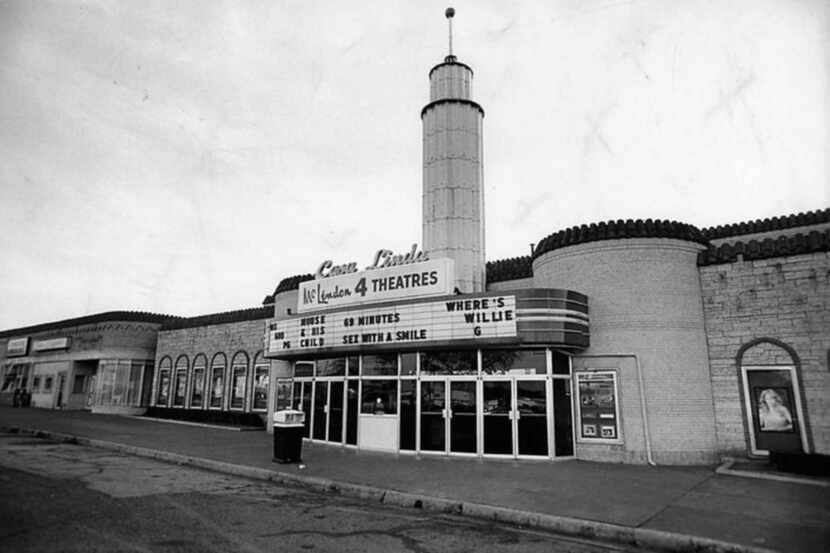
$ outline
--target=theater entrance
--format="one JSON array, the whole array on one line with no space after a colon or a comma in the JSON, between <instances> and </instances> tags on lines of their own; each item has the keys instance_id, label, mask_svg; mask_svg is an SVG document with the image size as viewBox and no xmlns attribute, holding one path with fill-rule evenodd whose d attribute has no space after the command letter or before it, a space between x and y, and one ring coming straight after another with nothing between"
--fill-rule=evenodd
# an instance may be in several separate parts
<instances>
[{"instance_id":1,"label":"theater entrance","mask_svg":"<svg viewBox=\"0 0 830 553\"><path fill-rule=\"evenodd\" d=\"M420 451L425 452L453 453L462 454L476 454L478 450L477 409L478 405L476 379L470 377L462 379L437 379L421 380L420 385Z\"/></svg>"}]
</instances>

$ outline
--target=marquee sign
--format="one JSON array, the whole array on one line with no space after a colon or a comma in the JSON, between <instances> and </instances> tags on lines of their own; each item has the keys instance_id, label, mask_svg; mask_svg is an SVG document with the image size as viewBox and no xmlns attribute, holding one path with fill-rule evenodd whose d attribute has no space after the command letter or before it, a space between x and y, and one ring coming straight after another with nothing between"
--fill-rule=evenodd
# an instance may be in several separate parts
<instances>
[{"instance_id":1,"label":"marquee sign","mask_svg":"<svg viewBox=\"0 0 830 553\"><path fill-rule=\"evenodd\" d=\"M445 258L431 260L418 258L407 263L378 266L377 256L388 250L380 250L376 256L375 266L371 266L363 271L357 271L354 263L342 266L335 266L329 261L324 262L318 271L318 278L300 283L299 287L297 311L301 313L369 303L452 294L454 283L454 264L451 259Z\"/></svg>"},{"instance_id":2,"label":"marquee sign","mask_svg":"<svg viewBox=\"0 0 830 553\"><path fill-rule=\"evenodd\" d=\"M6 348L6 357L19 356L25 356L27 353L29 342L29 337L25 337L21 338L11 339L7 341Z\"/></svg>"},{"instance_id":3,"label":"marquee sign","mask_svg":"<svg viewBox=\"0 0 830 553\"><path fill-rule=\"evenodd\" d=\"M486 339L517 336L515 296L501 296L496 295L464 299L451 299L413 304L324 313L271 322L268 331L268 354L315 352L337 347L390 344L408 344L441 341Z\"/></svg>"}]
</instances>

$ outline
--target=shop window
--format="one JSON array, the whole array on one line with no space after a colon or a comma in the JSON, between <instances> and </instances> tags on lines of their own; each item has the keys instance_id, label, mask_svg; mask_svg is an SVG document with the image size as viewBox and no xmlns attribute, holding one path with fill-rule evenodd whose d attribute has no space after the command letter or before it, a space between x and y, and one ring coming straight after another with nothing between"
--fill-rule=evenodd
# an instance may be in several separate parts
<instances>
[{"instance_id":1,"label":"shop window","mask_svg":"<svg viewBox=\"0 0 830 553\"><path fill-rule=\"evenodd\" d=\"M205 378L207 359L203 354L198 354L194 360L189 406L192 408L203 408L205 382Z\"/></svg>"},{"instance_id":2,"label":"shop window","mask_svg":"<svg viewBox=\"0 0 830 553\"><path fill-rule=\"evenodd\" d=\"M545 375L547 371L547 355L544 349L527 350L519 349L506 349L502 350L482 350L482 373L496 375Z\"/></svg>"},{"instance_id":3,"label":"shop window","mask_svg":"<svg viewBox=\"0 0 830 553\"><path fill-rule=\"evenodd\" d=\"M316 376L341 376L345 375L346 369L346 358L340 357L335 358L330 358L318 359L316 362Z\"/></svg>"},{"instance_id":4,"label":"shop window","mask_svg":"<svg viewBox=\"0 0 830 553\"><path fill-rule=\"evenodd\" d=\"M239 352L234 357L232 361L232 373L231 390L230 407L233 409L243 409L245 406L245 396L247 381L248 357L244 352Z\"/></svg>"},{"instance_id":5,"label":"shop window","mask_svg":"<svg viewBox=\"0 0 830 553\"><path fill-rule=\"evenodd\" d=\"M300 377L312 377L314 374L314 362L296 361L294 368L294 376L299 378Z\"/></svg>"},{"instance_id":6,"label":"shop window","mask_svg":"<svg viewBox=\"0 0 830 553\"><path fill-rule=\"evenodd\" d=\"M266 410L268 406L268 398L270 383L269 371L270 367L267 361L262 359L261 354L258 355L255 362L253 390L253 399L252 408L255 410ZM289 392L288 403L290 407L290 394ZM288 407L278 407L279 409Z\"/></svg>"},{"instance_id":7,"label":"shop window","mask_svg":"<svg viewBox=\"0 0 830 553\"><path fill-rule=\"evenodd\" d=\"M398 372L398 357L396 353L391 354L367 355L362 356L362 371L363 376L397 376Z\"/></svg>"},{"instance_id":8,"label":"shop window","mask_svg":"<svg viewBox=\"0 0 830 553\"><path fill-rule=\"evenodd\" d=\"M398 380L362 380L362 399L361 414L392 415L397 414L397 394Z\"/></svg>"},{"instance_id":9,"label":"shop window","mask_svg":"<svg viewBox=\"0 0 830 553\"><path fill-rule=\"evenodd\" d=\"M473 375L477 374L477 355L476 350L462 351L428 352L421 353L420 364L421 375Z\"/></svg>"},{"instance_id":10,"label":"shop window","mask_svg":"<svg viewBox=\"0 0 830 553\"><path fill-rule=\"evenodd\" d=\"M173 392L173 406L178 407L183 407L185 404L187 378L188 364L188 357L183 355L176 360Z\"/></svg>"},{"instance_id":11,"label":"shop window","mask_svg":"<svg viewBox=\"0 0 830 553\"><path fill-rule=\"evenodd\" d=\"M576 373L578 434L579 441L620 441L617 377L616 372L610 371L595 371Z\"/></svg>"},{"instance_id":12,"label":"shop window","mask_svg":"<svg viewBox=\"0 0 830 553\"><path fill-rule=\"evenodd\" d=\"M127 395L127 404L133 406L137 406L141 405L141 395L142 379L146 371L146 367L149 361L139 360L130 361L129 376L129 381Z\"/></svg>"},{"instance_id":13,"label":"shop window","mask_svg":"<svg viewBox=\"0 0 830 553\"><path fill-rule=\"evenodd\" d=\"M40 388L41 380L39 376L35 376L33 379L33 393L36 393L40 391Z\"/></svg>"},{"instance_id":14,"label":"shop window","mask_svg":"<svg viewBox=\"0 0 830 553\"><path fill-rule=\"evenodd\" d=\"M219 353L214 356L211 366L210 395L209 404L210 408L222 408L223 404L224 391L226 359L224 354Z\"/></svg>"},{"instance_id":15,"label":"shop window","mask_svg":"<svg viewBox=\"0 0 830 553\"><path fill-rule=\"evenodd\" d=\"M75 375L74 378L72 392L74 394L80 394L85 393L86 381L87 378L86 375Z\"/></svg>"},{"instance_id":16,"label":"shop window","mask_svg":"<svg viewBox=\"0 0 830 553\"><path fill-rule=\"evenodd\" d=\"M44 390L42 390L46 393L51 393L52 391L53 381L53 377L46 377L44 381Z\"/></svg>"},{"instance_id":17,"label":"shop window","mask_svg":"<svg viewBox=\"0 0 830 553\"><path fill-rule=\"evenodd\" d=\"M2 390L4 392L12 392L16 389L24 389L26 384L28 364L16 364L7 369L7 371L3 381Z\"/></svg>"}]
</instances>

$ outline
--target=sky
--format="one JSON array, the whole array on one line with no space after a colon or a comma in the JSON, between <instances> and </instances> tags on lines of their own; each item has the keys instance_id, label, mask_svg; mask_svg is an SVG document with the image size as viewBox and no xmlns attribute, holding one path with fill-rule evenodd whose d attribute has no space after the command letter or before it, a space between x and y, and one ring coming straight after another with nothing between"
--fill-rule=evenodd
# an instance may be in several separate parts
<instances>
[{"instance_id":1,"label":"sky","mask_svg":"<svg viewBox=\"0 0 830 553\"><path fill-rule=\"evenodd\" d=\"M103 1L99 2L0 0L0 330L112 310L137 310L189 316L258 306L283 277L313 272L324 259L368 265L378 248L404 252L421 240L422 130L419 111L428 101L428 71L447 54L446 1ZM473 98L484 107L484 175L487 260L527 255L531 244L560 229L612 219L653 218L680 220L700 228L830 207L830 3L825 0L641 0L476 1L455 2L453 53L474 69Z\"/></svg>"}]
</instances>

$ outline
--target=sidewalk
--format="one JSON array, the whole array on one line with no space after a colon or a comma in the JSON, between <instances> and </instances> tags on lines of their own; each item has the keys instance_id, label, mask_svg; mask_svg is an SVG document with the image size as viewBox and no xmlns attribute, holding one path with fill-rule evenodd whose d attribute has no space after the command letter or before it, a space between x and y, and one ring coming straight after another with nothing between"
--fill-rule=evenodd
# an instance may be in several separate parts
<instances>
[{"instance_id":1,"label":"sidewalk","mask_svg":"<svg viewBox=\"0 0 830 553\"><path fill-rule=\"evenodd\" d=\"M311 480L321 487L372 497L368 490L344 484L355 484L380 489L381 493L412 505L412 494L423 496L424 508L432 498L448 500L437 504L449 510L551 528L562 528L583 535L611 536L615 527L623 530L622 541L641 534L653 542L634 540L652 546L662 544L687 550L732 551L763 548L796 553L824 552L830 549L830 488L804 484L715 474L713 467L650 467L571 461L550 462L478 460L442 457L421 457L364 452L304 443L304 468L272 463L272 437L264 432L241 432L82 412L0 408L0 428L36 429L153 450L247 467L258 474L282 473L285 478L265 476L277 481ZM712 544L686 543L679 534L715 540ZM730 548L718 541L745 546Z\"/></svg>"}]
</instances>

